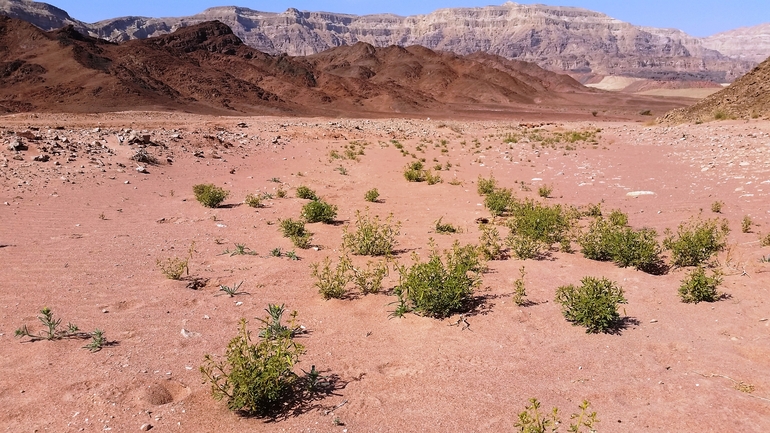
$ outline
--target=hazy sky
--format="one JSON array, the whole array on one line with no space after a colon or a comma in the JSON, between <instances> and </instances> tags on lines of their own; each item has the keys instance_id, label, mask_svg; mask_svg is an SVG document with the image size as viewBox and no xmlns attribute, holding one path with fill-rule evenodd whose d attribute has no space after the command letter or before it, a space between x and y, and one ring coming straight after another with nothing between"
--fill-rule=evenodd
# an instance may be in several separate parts
<instances>
[{"instance_id":1,"label":"hazy sky","mask_svg":"<svg viewBox=\"0 0 770 433\"><path fill-rule=\"evenodd\" d=\"M391 13L402 15L425 14L439 8L483 6L496 3L480 0L336 0L275 0L269 1L243 0L136 0L124 1L102 0L43 0L69 12L72 17L87 22L127 15L149 16L156 17L191 15L213 6L236 5L267 12L281 12L291 7L303 10L336 12L356 14ZM705 36L736 28L770 22L770 0L553 0L546 4L580 7L604 13L618 19L638 25L678 28L696 36ZM545 1L522 1L517 3L545 3Z\"/></svg>"}]
</instances>

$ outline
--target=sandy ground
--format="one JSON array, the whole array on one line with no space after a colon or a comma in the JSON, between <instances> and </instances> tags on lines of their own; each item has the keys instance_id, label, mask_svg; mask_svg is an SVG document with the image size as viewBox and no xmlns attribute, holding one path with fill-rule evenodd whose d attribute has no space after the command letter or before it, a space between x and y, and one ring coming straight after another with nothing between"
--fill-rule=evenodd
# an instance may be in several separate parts
<instances>
[{"instance_id":1,"label":"sandy ground","mask_svg":"<svg viewBox=\"0 0 770 433\"><path fill-rule=\"evenodd\" d=\"M598 144L542 146L532 142L504 143L506 135L531 132L518 121L369 120L200 117L157 113L127 113L104 115L19 115L0 118L0 262L0 369L0 425L4 431L136 431L146 423L155 431L300 431L304 432L513 431L517 414L533 396L547 409L558 405L565 421L585 398L598 413L600 432L770 432L770 264L759 261L770 249L760 247L757 234L770 232L770 121L722 122L667 127L628 123L554 122L541 127L547 132L601 128ZM392 214L403 223L396 260L409 264L411 251L425 257L431 237L443 248L455 241L478 242L477 218L489 216L476 192L476 178L492 174L520 197L536 198L539 185L553 185L554 194L546 202L580 206L604 201L603 208L627 211L632 227L652 226L660 233L694 216L727 218L732 229L728 250L718 258L726 277L722 288L731 298L714 303L683 304L676 293L685 269L654 276L556 251L549 259L493 261L483 278L481 307L466 319L470 327L456 326L458 315L444 321L412 315L389 319L396 297L383 294L324 301L314 287L309 264L339 255L343 225L368 206L372 214ZM307 350L298 367L308 370L313 365L340 378L340 389L305 412L272 422L237 416L212 397L198 370L206 353L221 357L241 318L249 319L254 330L268 303L285 303L309 332L300 337ZM624 288L629 302L621 309L631 325L619 335L591 335L565 321L553 299L556 288L588 275L609 277ZM294 197L294 187L305 184L339 207L339 225L310 224L318 250L298 250L299 262L268 255L273 248L293 249L274 224L280 218L297 217L304 201ZM83 340L25 342L14 337L14 330L24 324L39 330L35 315L44 306L87 331L100 327L113 344L94 354L82 349ZM392 139L431 165L452 163L439 185L407 183L401 173L412 157L400 155ZM163 277L155 259L183 255L194 241L191 275L209 280L199 291ZM224 208L206 209L193 199L192 184L213 182L231 191ZM140 174L130 159L140 144L127 144L129 136L148 134L154 144L145 149L162 161ZM526 266L526 292L535 305L520 308L510 300L519 267ZM289 197L271 200L258 210L241 204L246 193L273 192L282 187ZM329 153L355 141L368 143L360 160L330 160ZM433 233L433 223L439 218L463 228L462 234L446 236ZM22 139L28 150L11 152L12 132L39 135L39 140ZM220 296L219 285L242 282L248 296ZM236 243L244 244L259 255L222 255ZM377 187L381 203L365 203L364 192ZM740 221L747 214L755 223L750 234L741 233ZM718 199L724 202L723 215L712 214L709 206ZM46 148L50 161L34 161ZM754 388L750 393L737 389L737 382ZM652 191L653 195L629 196L633 191ZM440 140L446 140L448 152L440 152ZM385 286L398 284L392 272Z\"/></svg>"},{"instance_id":2,"label":"sandy ground","mask_svg":"<svg viewBox=\"0 0 770 433\"><path fill-rule=\"evenodd\" d=\"M673 97L678 97L700 99L705 98L721 90L720 88L693 88L689 89L657 89L636 93L639 95Z\"/></svg>"}]
</instances>

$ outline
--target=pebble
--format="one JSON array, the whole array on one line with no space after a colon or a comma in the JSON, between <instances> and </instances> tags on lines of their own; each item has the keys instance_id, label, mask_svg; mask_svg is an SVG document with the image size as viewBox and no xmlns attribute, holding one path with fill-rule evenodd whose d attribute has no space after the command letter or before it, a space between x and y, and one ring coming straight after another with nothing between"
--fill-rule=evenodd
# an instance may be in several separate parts
<instances>
[{"instance_id":1,"label":"pebble","mask_svg":"<svg viewBox=\"0 0 770 433\"><path fill-rule=\"evenodd\" d=\"M124 180L124 184L130 184L130 181L126 180L125 182Z\"/></svg>"},{"instance_id":2,"label":"pebble","mask_svg":"<svg viewBox=\"0 0 770 433\"><path fill-rule=\"evenodd\" d=\"M152 430L152 425L148 423L147 423L140 425L140 431L149 431L151 428Z\"/></svg>"},{"instance_id":3,"label":"pebble","mask_svg":"<svg viewBox=\"0 0 770 433\"><path fill-rule=\"evenodd\" d=\"M658 321L657 319L654 319L650 320L650 323L657 323Z\"/></svg>"}]
</instances>

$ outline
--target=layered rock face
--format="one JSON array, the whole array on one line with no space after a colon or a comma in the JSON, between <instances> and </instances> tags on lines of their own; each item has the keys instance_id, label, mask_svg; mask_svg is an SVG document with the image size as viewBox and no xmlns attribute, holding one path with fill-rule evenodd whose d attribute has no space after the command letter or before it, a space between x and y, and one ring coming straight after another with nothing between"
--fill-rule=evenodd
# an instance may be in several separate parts
<instances>
[{"instance_id":1,"label":"layered rock face","mask_svg":"<svg viewBox=\"0 0 770 433\"><path fill-rule=\"evenodd\" d=\"M731 57L756 62L761 62L770 57L770 23L766 23L755 26L740 28L710 36L703 39L703 45L710 49L716 50L725 55Z\"/></svg>"},{"instance_id":2,"label":"layered rock face","mask_svg":"<svg viewBox=\"0 0 770 433\"><path fill-rule=\"evenodd\" d=\"M599 13L577 8L539 5L523 5L509 2L499 6L441 9L429 14L404 17L385 14L361 16L321 12L308 12L290 9L282 13L262 12L240 7L216 7L190 17L166 18L126 17L107 20L92 24L76 23L76 28L83 28L92 36L118 42L136 38L140 39L169 33L181 27L217 19L231 27L237 36L250 46L269 54L310 55L335 47L363 42L379 47L393 45L405 46L421 45L434 50L449 51L462 55L480 51L508 58L534 62L548 70L581 74L619 75L642 78L698 80L730 82L747 72L757 63L753 60L729 58L717 51L706 47L701 40L678 30L638 27ZM27 10L45 10L41 3L18 0L0 0L0 11L7 9L6 5L26 5ZM49 30L57 27L53 21L36 20L50 26L41 28ZM68 24L69 16L64 13L61 24Z\"/></svg>"}]
</instances>

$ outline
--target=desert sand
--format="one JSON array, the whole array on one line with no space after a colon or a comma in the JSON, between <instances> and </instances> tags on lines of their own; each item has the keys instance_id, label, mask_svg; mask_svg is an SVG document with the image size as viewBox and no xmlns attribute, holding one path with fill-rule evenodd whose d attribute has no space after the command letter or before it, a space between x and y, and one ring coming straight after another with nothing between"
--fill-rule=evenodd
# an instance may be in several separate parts
<instances>
[{"instance_id":1,"label":"desert sand","mask_svg":"<svg viewBox=\"0 0 770 433\"><path fill-rule=\"evenodd\" d=\"M17 114L0 117L0 175L0 342L1 346L0 423L6 431L167 431L300 431L305 432L510 431L529 398L538 397L546 410L558 405L565 421L585 398L598 414L600 432L770 432L770 263L759 262L770 250L759 245L759 234L770 231L770 122L762 120L711 122L673 126L644 124L639 121L501 119L491 120L226 117L150 112L103 114ZM490 217L475 189L478 176L493 176L519 197L577 206L601 202L603 210L622 209L633 227L652 227L660 234L693 217L728 219L731 230L727 248L718 258L728 298L714 303L683 304L676 291L687 270L677 268L660 277L581 256L553 251L545 260L492 260L478 292L479 306L466 315L440 320L412 314L392 319L398 274L391 270L383 293L324 301L315 288L309 265L340 254L342 231L359 210L402 221L395 260L408 265L413 252L425 258L430 237L441 248L478 241L477 219ZM220 359L243 317L255 332L268 304L285 304L307 332L298 337L307 350L297 367L308 371L312 366L338 378L336 391L303 410L275 420L241 417L213 398L198 369L207 353ZM629 303L620 307L628 326L617 334L590 334L566 321L553 297L557 286L578 283L583 276L604 276L623 286ZM277 219L297 217L305 201L294 197L298 185L307 185L339 208L338 225L309 224L317 249L295 250L300 261L269 255L274 248L295 249L278 231ZM35 341L14 338L14 330L25 324L37 331L37 312L44 307L86 331L101 328L110 344L94 354L82 348L84 340ZM437 185L406 182L402 171L412 156L402 156L391 139L432 165L452 163ZM506 144L508 134L526 135L538 128L543 134L599 128L598 143L544 145L527 139ZM189 274L206 282L196 290L162 275L155 260L184 255L194 241ZM194 200L192 185L210 182L231 191L222 208L207 209ZM257 209L242 204L247 193L275 193L280 187L289 193ZM529 307L512 303L513 283L523 265ZM354 141L367 144L359 161L329 157ZM440 218L463 229L453 236L434 233L434 222ZM160 160L158 165L138 164L130 159L140 147ZM245 295L225 297L218 287L242 282ZM257 255L230 256L235 244L243 244ZM381 202L366 203L364 192L377 187ZM551 199L537 197L537 189L544 184L554 187ZM752 233L740 232L743 216L753 219ZM722 214L711 213L710 205L723 200ZM27 150L9 151L12 141L20 141Z\"/></svg>"}]
</instances>

